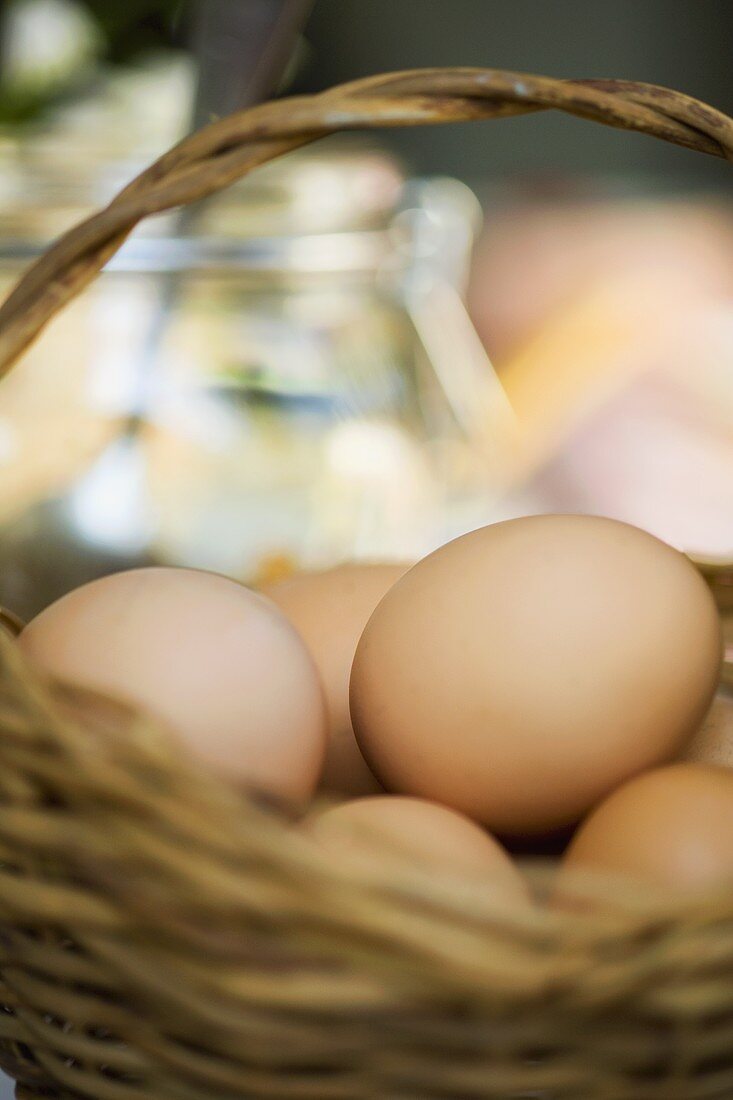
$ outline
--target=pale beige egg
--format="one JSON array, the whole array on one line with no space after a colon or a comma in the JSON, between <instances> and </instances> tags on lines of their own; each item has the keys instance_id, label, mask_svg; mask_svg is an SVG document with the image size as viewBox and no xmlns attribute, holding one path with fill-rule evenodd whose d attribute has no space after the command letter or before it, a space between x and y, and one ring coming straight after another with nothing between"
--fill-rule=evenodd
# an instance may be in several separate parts
<instances>
[{"instance_id":1,"label":"pale beige egg","mask_svg":"<svg viewBox=\"0 0 733 1100\"><path fill-rule=\"evenodd\" d=\"M185 569L147 568L110 575L69 593L39 614L23 631L18 642L29 658L53 676L130 702L164 722L205 763L233 782L294 800L310 797L319 777L325 746L325 712L317 672L300 636L271 602L230 580L214 574Z\"/></svg>"},{"instance_id":2,"label":"pale beige egg","mask_svg":"<svg viewBox=\"0 0 733 1100\"><path fill-rule=\"evenodd\" d=\"M578 830L564 858L558 888L559 897L569 896L580 872L590 871L675 891L691 891L733 882L733 771L709 765L681 763L653 770L632 780L615 791L594 811Z\"/></svg>"},{"instance_id":3,"label":"pale beige egg","mask_svg":"<svg viewBox=\"0 0 733 1100\"><path fill-rule=\"evenodd\" d=\"M381 787L366 764L354 736L349 710L349 680L354 654L362 632L379 601L408 568L406 564L376 563L352 563L321 571L303 572L273 585L263 586L260 590L276 603L302 636L318 669L323 686L328 716L329 736L321 787L330 793L354 796L378 792Z\"/></svg>"},{"instance_id":4,"label":"pale beige egg","mask_svg":"<svg viewBox=\"0 0 733 1100\"><path fill-rule=\"evenodd\" d=\"M370 859L377 861L406 860L443 876L466 876L485 880L486 885L506 899L526 901L529 896L526 882L506 851L493 837L463 815L446 807L422 799L391 795L383 795L356 799L316 812L306 819L305 826L317 840L354 860Z\"/></svg>"},{"instance_id":5,"label":"pale beige egg","mask_svg":"<svg viewBox=\"0 0 733 1100\"><path fill-rule=\"evenodd\" d=\"M351 711L358 742L369 765L388 790L421 796L452 806L500 834L528 835L544 833L575 822L620 783L643 770L675 758L703 718L715 689L721 657L721 630L715 606L705 582L683 555L635 527L598 517L551 515L507 521L469 533L436 551L404 574L380 603L359 641L351 678Z\"/></svg>"}]
</instances>

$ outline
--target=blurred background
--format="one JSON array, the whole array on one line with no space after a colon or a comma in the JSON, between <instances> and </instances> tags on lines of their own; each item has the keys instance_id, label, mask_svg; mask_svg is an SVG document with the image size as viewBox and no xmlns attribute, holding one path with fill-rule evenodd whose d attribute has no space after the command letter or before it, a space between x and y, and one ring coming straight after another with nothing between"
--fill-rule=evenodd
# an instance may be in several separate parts
<instances>
[{"instance_id":1,"label":"blurred background","mask_svg":"<svg viewBox=\"0 0 733 1100\"><path fill-rule=\"evenodd\" d=\"M558 114L334 138L264 168L223 196L142 226L89 291L50 327L0 389L0 601L26 618L78 582L146 561L195 565L256 582L297 568L351 558L416 557L464 530L502 518L540 511L597 512L628 520L707 560L733 559L733 213L730 164ZM733 112L733 5L695 0L555 0L369 0L3 0L0 7L0 284L3 294L40 250L194 126L271 95L310 93L371 72L428 65L479 65L564 76L628 77L672 86Z\"/></svg>"}]
</instances>

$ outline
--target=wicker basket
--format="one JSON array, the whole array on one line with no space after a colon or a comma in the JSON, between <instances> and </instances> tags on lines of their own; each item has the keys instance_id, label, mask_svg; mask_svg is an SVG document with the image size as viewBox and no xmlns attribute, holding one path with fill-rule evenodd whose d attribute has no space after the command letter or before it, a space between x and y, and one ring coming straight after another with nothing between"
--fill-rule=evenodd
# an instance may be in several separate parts
<instances>
[{"instance_id":1,"label":"wicker basket","mask_svg":"<svg viewBox=\"0 0 733 1100\"><path fill-rule=\"evenodd\" d=\"M324 860L280 815L201 773L146 719L110 702L103 707L73 688L41 683L25 666L11 640L0 637L0 1057L20 1083L18 1096L105 1100L240 1100L247 1098L350 1100L498 1098L561 1100L674 1100L733 1097L733 895L687 900L636 897L594 915L551 912L539 905L520 913L501 912L473 895L411 873L378 875ZM216 122L181 143L128 186L108 207L60 239L23 279L0 310L0 371L5 372L56 312L90 282L142 217L212 194L262 162L333 131L499 117L552 108L733 159L733 121L708 106L663 88L627 82L558 80L489 70L451 69L378 76L319 95L270 103Z\"/></svg>"}]
</instances>

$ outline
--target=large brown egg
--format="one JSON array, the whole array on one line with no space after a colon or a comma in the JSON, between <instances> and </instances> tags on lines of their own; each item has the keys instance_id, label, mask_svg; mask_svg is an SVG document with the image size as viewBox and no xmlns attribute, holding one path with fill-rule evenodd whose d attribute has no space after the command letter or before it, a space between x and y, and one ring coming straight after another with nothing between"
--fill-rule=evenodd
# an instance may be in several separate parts
<instances>
[{"instance_id":1,"label":"large brown egg","mask_svg":"<svg viewBox=\"0 0 733 1100\"><path fill-rule=\"evenodd\" d=\"M317 667L323 686L328 716L329 736L321 785L323 789L332 793L353 796L378 792L381 788L366 764L355 740L349 710L349 679L354 655L360 637L369 618L382 597L408 568L405 564L375 563L354 563L316 572L303 572L278 583L262 587L261 591L276 603L302 636Z\"/></svg>"},{"instance_id":2,"label":"large brown egg","mask_svg":"<svg viewBox=\"0 0 733 1100\"><path fill-rule=\"evenodd\" d=\"M527 901L529 896L527 885L506 851L493 837L463 815L446 807L417 798L385 795L351 800L313 814L306 821L306 826L314 837L335 850L339 850L353 861L360 860L384 861L392 858L410 861L443 876L481 876L486 885L505 898Z\"/></svg>"},{"instance_id":3,"label":"large brown egg","mask_svg":"<svg viewBox=\"0 0 733 1100\"><path fill-rule=\"evenodd\" d=\"M636 778L618 789L594 811L577 832L564 859L559 888L560 895L569 896L574 878L582 871L599 872L676 891L693 890L733 881L733 772L724 768L698 764L677 764L654 770Z\"/></svg>"},{"instance_id":4,"label":"large brown egg","mask_svg":"<svg viewBox=\"0 0 733 1100\"><path fill-rule=\"evenodd\" d=\"M302 800L310 796L317 782L325 747L325 713L316 670L302 640L277 608L266 599L221 576L187 569L147 568L113 575L78 588L48 607L23 630L18 642L29 658L53 676L130 702L160 719L210 767L235 782L290 799Z\"/></svg>"},{"instance_id":5,"label":"large brown egg","mask_svg":"<svg viewBox=\"0 0 733 1100\"><path fill-rule=\"evenodd\" d=\"M673 758L698 726L714 692L721 654L720 624L709 589L684 556L639 529L600 517L532 516L473 531L436 551L406 573L380 603L359 642L351 678L351 712L358 741L368 763L387 788L444 802L503 834L529 835L557 829L574 822L618 784L645 769Z\"/></svg>"}]
</instances>

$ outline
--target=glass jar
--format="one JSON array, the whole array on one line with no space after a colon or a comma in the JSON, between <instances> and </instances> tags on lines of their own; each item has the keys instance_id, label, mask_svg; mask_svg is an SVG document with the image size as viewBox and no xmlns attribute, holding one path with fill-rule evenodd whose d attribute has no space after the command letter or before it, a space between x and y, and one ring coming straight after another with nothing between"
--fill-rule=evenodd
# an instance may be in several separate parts
<instances>
[{"instance_id":1,"label":"glass jar","mask_svg":"<svg viewBox=\"0 0 733 1100\"><path fill-rule=\"evenodd\" d=\"M0 601L26 617L76 584L119 568L154 562L209 568L253 583L299 566L321 566L348 558L412 558L489 519L511 426L507 403L462 305L463 286L480 208L471 192L454 180L406 182L396 165L380 152L358 144L333 143L287 157L201 207L151 221L132 237L91 288L56 320L6 380L0 392ZM6 288L50 236L100 200L124 174L107 165L82 190L36 168L33 187L21 186L29 167L16 165L15 203L5 209L0 277Z\"/></svg>"}]
</instances>

